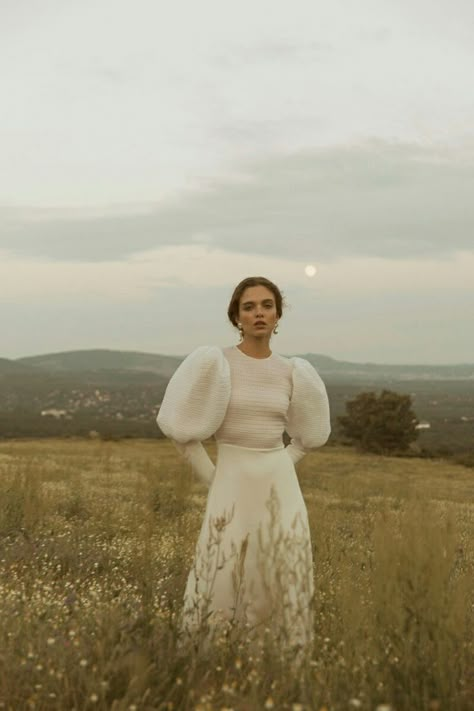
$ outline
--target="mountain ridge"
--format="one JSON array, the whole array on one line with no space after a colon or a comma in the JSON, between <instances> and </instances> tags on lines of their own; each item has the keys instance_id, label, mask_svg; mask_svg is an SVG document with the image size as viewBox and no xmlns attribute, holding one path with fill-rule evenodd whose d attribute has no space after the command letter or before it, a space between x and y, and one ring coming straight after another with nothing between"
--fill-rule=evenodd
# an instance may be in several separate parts
<instances>
[{"instance_id":1,"label":"mountain ridge","mask_svg":"<svg viewBox=\"0 0 474 711\"><path fill-rule=\"evenodd\" d=\"M0 358L0 374L28 372L38 373L42 372L59 373L116 371L124 373L154 373L163 377L170 377L186 355L167 355L137 351L128 351L109 349L80 349L82 350L62 351L12 359ZM424 364L385 364L381 363L344 361L319 353L293 354L308 360L322 375L348 378L373 377L405 379L474 379L474 363L428 365Z\"/></svg>"}]
</instances>

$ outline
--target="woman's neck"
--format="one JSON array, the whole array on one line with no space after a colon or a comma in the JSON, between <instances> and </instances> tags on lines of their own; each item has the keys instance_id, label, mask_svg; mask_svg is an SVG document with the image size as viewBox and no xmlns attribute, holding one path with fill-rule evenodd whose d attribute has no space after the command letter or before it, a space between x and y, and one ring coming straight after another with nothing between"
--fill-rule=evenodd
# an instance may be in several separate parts
<instances>
[{"instance_id":1,"label":"woman's neck","mask_svg":"<svg viewBox=\"0 0 474 711\"><path fill-rule=\"evenodd\" d=\"M266 358L272 355L268 339L255 339L245 338L237 347L245 354L257 358Z\"/></svg>"}]
</instances>

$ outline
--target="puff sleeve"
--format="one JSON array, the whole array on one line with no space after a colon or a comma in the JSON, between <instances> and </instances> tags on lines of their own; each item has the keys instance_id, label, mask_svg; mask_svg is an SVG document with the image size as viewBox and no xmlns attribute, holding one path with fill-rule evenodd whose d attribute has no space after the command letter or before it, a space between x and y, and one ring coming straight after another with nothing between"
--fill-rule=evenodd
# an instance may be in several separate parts
<instances>
[{"instance_id":1,"label":"puff sleeve","mask_svg":"<svg viewBox=\"0 0 474 711\"><path fill-rule=\"evenodd\" d=\"M229 365L221 349L216 346L200 346L190 353L179 366L169 381L157 418L157 423L161 431L172 440L178 450L191 465L203 482L209 485L213 480L215 466L200 441L210 438L219 428L225 416L231 393L231 386Z\"/></svg>"},{"instance_id":2,"label":"puff sleeve","mask_svg":"<svg viewBox=\"0 0 474 711\"><path fill-rule=\"evenodd\" d=\"M291 439L290 443L287 447L287 451L295 464L308 452L325 444L329 437L331 431L329 405L326 389L324 383L315 369L306 359L294 357L290 359L293 364L292 378L293 384L292 394L287 416L287 432Z\"/></svg>"}]
</instances>

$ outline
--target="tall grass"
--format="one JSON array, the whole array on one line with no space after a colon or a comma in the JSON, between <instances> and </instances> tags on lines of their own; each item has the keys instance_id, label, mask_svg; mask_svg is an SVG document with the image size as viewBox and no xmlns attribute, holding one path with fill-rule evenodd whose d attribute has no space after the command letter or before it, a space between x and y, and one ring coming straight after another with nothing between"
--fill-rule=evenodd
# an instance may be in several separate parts
<instances>
[{"instance_id":1,"label":"tall grass","mask_svg":"<svg viewBox=\"0 0 474 711\"><path fill-rule=\"evenodd\" d=\"M125 442L36 441L0 444L0 709L113 709L117 711L145 709L263 709L320 710L374 709L466 711L474 707L473 581L474 577L474 483L471 470L444 462L357 455L349 449L326 449L304 458L298 473L310 516L314 563L314 644L304 666L293 674L291 660L275 648L270 629L263 630L258 645L249 646L244 633L219 635L206 655L179 644L182 597L204 511L206 494L166 442Z\"/></svg>"}]
</instances>

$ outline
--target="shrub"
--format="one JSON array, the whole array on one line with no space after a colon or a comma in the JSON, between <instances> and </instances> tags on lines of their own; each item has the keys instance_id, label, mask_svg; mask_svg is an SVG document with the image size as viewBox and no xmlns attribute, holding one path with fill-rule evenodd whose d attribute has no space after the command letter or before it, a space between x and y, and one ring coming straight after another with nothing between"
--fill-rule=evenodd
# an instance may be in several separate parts
<instances>
[{"instance_id":1,"label":"shrub","mask_svg":"<svg viewBox=\"0 0 474 711\"><path fill-rule=\"evenodd\" d=\"M408 450L409 446L418 436L418 432L415 427L417 420L412 408L412 403L409 395L404 395L384 389L379 396L374 392L367 392L361 393L346 403L347 415L338 417L338 421L342 428L344 435L362 450L380 453Z\"/></svg>"}]
</instances>

